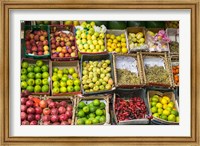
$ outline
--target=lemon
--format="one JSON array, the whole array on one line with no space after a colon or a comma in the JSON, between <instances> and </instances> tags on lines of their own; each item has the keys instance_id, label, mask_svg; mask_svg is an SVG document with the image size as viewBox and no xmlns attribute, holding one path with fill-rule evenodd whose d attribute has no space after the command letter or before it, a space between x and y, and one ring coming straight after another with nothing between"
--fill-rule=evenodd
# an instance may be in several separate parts
<instances>
[{"instance_id":1,"label":"lemon","mask_svg":"<svg viewBox=\"0 0 200 146\"><path fill-rule=\"evenodd\" d=\"M120 34L121 38L125 38L125 34L121 34L121 36Z\"/></svg>"},{"instance_id":2,"label":"lemon","mask_svg":"<svg viewBox=\"0 0 200 146\"><path fill-rule=\"evenodd\" d=\"M161 103L157 103L156 106L158 108L162 108L163 105Z\"/></svg>"},{"instance_id":3,"label":"lemon","mask_svg":"<svg viewBox=\"0 0 200 146\"><path fill-rule=\"evenodd\" d=\"M114 38L113 43L117 43L116 44L119 42L117 41L119 40L115 39Z\"/></svg>"},{"instance_id":4,"label":"lemon","mask_svg":"<svg viewBox=\"0 0 200 146\"><path fill-rule=\"evenodd\" d=\"M112 43L111 46L111 48L115 49L117 46L115 43Z\"/></svg>"},{"instance_id":5,"label":"lemon","mask_svg":"<svg viewBox=\"0 0 200 146\"><path fill-rule=\"evenodd\" d=\"M168 121L170 121L175 122L176 120L176 119L175 115L172 114L168 116Z\"/></svg>"},{"instance_id":6,"label":"lemon","mask_svg":"<svg viewBox=\"0 0 200 146\"><path fill-rule=\"evenodd\" d=\"M111 47L109 46L111 46L111 42L107 42L107 46Z\"/></svg>"},{"instance_id":7,"label":"lemon","mask_svg":"<svg viewBox=\"0 0 200 146\"><path fill-rule=\"evenodd\" d=\"M168 96L164 96L162 97L168 101L168 104L170 102L170 98Z\"/></svg>"},{"instance_id":8,"label":"lemon","mask_svg":"<svg viewBox=\"0 0 200 146\"><path fill-rule=\"evenodd\" d=\"M126 48L122 48L122 53L128 53L128 49Z\"/></svg>"},{"instance_id":9,"label":"lemon","mask_svg":"<svg viewBox=\"0 0 200 146\"><path fill-rule=\"evenodd\" d=\"M126 39L124 38L122 38L121 41L122 43L126 43Z\"/></svg>"},{"instance_id":10,"label":"lemon","mask_svg":"<svg viewBox=\"0 0 200 146\"><path fill-rule=\"evenodd\" d=\"M106 41L112 43L112 39L109 39Z\"/></svg>"},{"instance_id":11,"label":"lemon","mask_svg":"<svg viewBox=\"0 0 200 146\"><path fill-rule=\"evenodd\" d=\"M122 42L121 45L122 47L126 47L126 43Z\"/></svg>"},{"instance_id":12,"label":"lemon","mask_svg":"<svg viewBox=\"0 0 200 146\"><path fill-rule=\"evenodd\" d=\"M152 113L157 113L157 107L152 107L151 110Z\"/></svg>"},{"instance_id":13,"label":"lemon","mask_svg":"<svg viewBox=\"0 0 200 146\"><path fill-rule=\"evenodd\" d=\"M163 109L165 109L169 106L167 104L163 104Z\"/></svg>"},{"instance_id":14,"label":"lemon","mask_svg":"<svg viewBox=\"0 0 200 146\"><path fill-rule=\"evenodd\" d=\"M158 113L160 116L163 112L163 109L162 108L158 108Z\"/></svg>"},{"instance_id":15,"label":"lemon","mask_svg":"<svg viewBox=\"0 0 200 146\"><path fill-rule=\"evenodd\" d=\"M172 107L174 107L174 103L173 102L169 102L168 107L174 108Z\"/></svg>"},{"instance_id":16,"label":"lemon","mask_svg":"<svg viewBox=\"0 0 200 146\"><path fill-rule=\"evenodd\" d=\"M106 38L109 39L110 38L110 34L106 34Z\"/></svg>"},{"instance_id":17,"label":"lemon","mask_svg":"<svg viewBox=\"0 0 200 146\"><path fill-rule=\"evenodd\" d=\"M113 40L115 39L115 35L113 34L109 37Z\"/></svg>"},{"instance_id":18,"label":"lemon","mask_svg":"<svg viewBox=\"0 0 200 146\"><path fill-rule=\"evenodd\" d=\"M121 51L121 49L120 48L116 48L115 51L116 53L120 53Z\"/></svg>"},{"instance_id":19,"label":"lemon","mask_svg":"<svg viewBox=\"0 0 200 146\"><path fill-rule=\"evenodd\" d=\"M121 44L119 43L117 43L117 47L121 48Z\"/></svg>"},{"instance_id":20,"label":"lemon","mask_svg":"<svg viewBox=\"0 0 200 146\"><path fill-rule=\"evenodd\" d=\"M117 36L116 38L118 42L119 41L121 40L121 36Z\"/></svg>"},{"instance_id":21,"label":"lemon","mask_svg":"<svg viewBox=\"0 0 200 146\"><path fill-rule=\"evenodd\" d=\"M108 49L108 52L113 52L114 49L110 47L106 49Z\"/></svg>"},{"instance_id":22,"label":"lemon","mask_svg":"<svg viewBox=\"0 0 200 146\"><path fill-rule=\"evenodd\" d=\"M166 110L164 110L163 113L163 115L167 115L166 116L170 115L170 111Z\"/></svg>"},{"instance_id":23,"label":"lemon","mask_svg":"<svg viewBox=\"0 0 200 146\"><path fill-rule=\"evenodd\" d=\"M162 104L167 104L168 103L166 99L162 98L161 101Z\"/></svg>"}]
</instances>

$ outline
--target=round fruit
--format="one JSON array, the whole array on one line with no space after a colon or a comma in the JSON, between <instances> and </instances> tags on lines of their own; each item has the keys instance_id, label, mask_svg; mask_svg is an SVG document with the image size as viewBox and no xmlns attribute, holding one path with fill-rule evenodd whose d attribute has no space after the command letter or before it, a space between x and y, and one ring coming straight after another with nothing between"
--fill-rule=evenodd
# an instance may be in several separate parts
<instances>
[{"instance_id":1,"label":"round fruit","mask_svg":"<svg viewBox=\"0 0 200 146\"><path fill-rule=\"evenodd\" d=\"M43 85L42 88L42 92L48 92L49 90L49 86L47 85Z\"/></svg>"},{"instance_id":2,"label":"round fruit","mask_svg":"<svg viewBox=\"0 0 200 146\"><path fill-rule=\"evenodd\" d=\"M89 112L89 106L84 106L83 109L84 112L87 113Z\"/></svg>"},{"instance_id":3,"label":"round fruit","mask_svg":"<svg viewBox=\"0 0 200 146\"><path fill-rule=\"evenodd\" d=\"M79 101L78 108L82 109L85 105L86 107L86 105L82 100L80 103Z\"/></svg>"},{"instance_id":4,"label":"round fruit","mask_svg":"<svg viewBox=\"0 0 200 146\"><path fill-rule=\"evenodd\" d=\"M163 105L161 103L157 103L156 106L158 108L162 108Z\"/></svg>"},{"instance_id":5,"label":"round fruit","mask_svg":"<svg viewBox=\"0 0 200 146\"><path fill-rule=\"evenodd\" d=\"M34 92L40 92L41 90L41 86L37 85L34 87Z\"/></svg>"},{"instance_id":6,"label":"round fruit","mask_svg":"<svg viewBox=\"0 0 200 146\"><path fill-rule=\"evenodd\" d=\"M73 75L71 74L75 73L75 69L74 68L71 68L67 71L69 71L69 74Z\"/></svg>"},{"instance_id":7,"label":"round fruit","mask_svg":"<svg viewBox=\"0 0 200 146\"><path fill-rule=\"evenodd\" d=\"M170 115L170 111L169 111L165 109L163 112L163 115L167 115L166 116Z\"/></svg>"},{"instance_id":8,"label":"round fruit","mask_svg":"<svg viewBox=\"0 0 200 146\"><path fill-rule=\"evenodd\" d=\"M96 98L93 102L94 106L99 106L100 105L100 101L97 99Z\"/></svg>"},{"instance_id":9,"label":"round fruit","mask_svg":"<svg viewBox=\"0 0 200 146\"><path fill-rule=\"evenodd\" d=\"M41 71L40 67L39 66L35 66L37 67L34 67L34 72L36 73L40 73Z\"/></svg>"},{"instance_id":10,"label":"round fruit","mask_svg":"<svg viewBox=\"0 0 200 146\"><path fill-rule=\"evenodd\" d=\"M175 115L172 114L168 116L168 121L170 121L175 122L176 120L176 119Z\"/></svg>"},{"instance_id":11,"label":"round fruit","mask_svg":"<svg viewBox=\"0 0 200 146\"><path fill-rule=\"evenodd\" d=\"M179 114L177 110L172 110L171 113L172 114L176 116L180 115Z\"/></svg>"},{"instance_id":12,"label":"round fruit","mask_svg":"<svg viewBox=\"0 0 200 146\"><path fill-rule=\"evenodd\" d=\"M78 85L74 86L74 91L80 91L80 87L81 86Z\"/></svg>"},{"instance_id":13,"label":"round fruit","mask_svg":"<svg viewBox=\"0 0 200 146\"><path fill-rule=\"evenodd\" d=\"M42 83L41 79L36 79L35 82L36 85L41 85Z\"/></svg>"},{"instance_id":14,"label":"round fruit","mask_svg":"<svg viewBox=\"0 0 200 146\"><path fill-rule=\"evenodd\" d=\"M158 113L154 113L153 116L159 118L159 114Z\"/></svg>"},{"instance_id":15,"label":"round fruit","mask_svg":"<svg viewBox=\"0 0 200 146\"><path fill-rule=\"evenodd\" d=\"M43 65L43 61L41 60L37 60L36 63L37 66L41 67Z\"/></svg>"},{"instance_id":16,"label":"round fruit","mask_svg":"<svg viewBox=\"0 0 200 146\"><path fill-rule=\"evenodd\" d=\"M48 78L49 77L49 73L47 72L43 72L42 77L44 78Z\"/></svg>"},{"instance_id":17,"label":"round fruit","mask_svg":"<svg viewBox=\"0 0 200 146\"><path fill-rule=\"evenodd\" d=\"M78 111L78 117L84 117L85 115L84 111L83 110L79 110L81 111Z\"/></svg>"},{"instance_id":18,"label":"round fruit","mask_svg":"<svg viewBox=\"0 0 200 146\"><path fill-rule=\"evenodd\" d=\"M167 120L168 120L168 117L167 116L162 114L160 117L160 119Z\"/></svg>"},{"instance_id":19,"label":"round fruit","mask_svg":"<svg viewBox=\"0 0 200 146\"><path fill-rule=\"evenodd\" d=\"M32 86L27 86L26 90L30 91L28 92L33 92L34 91L34 87Z\"/></svg>"},{"instance_id":20,"label":"round fruit","mask_svg":"<svg viewBox=\"0 0 200 146\"><path fill-rule=\"evenodd\" d=\"M41 71L44 72L48 72L49 69L47 65L43 65L41 68Z\"/></svg>"},{"instance_id":21,"label":"round fruit","mask_svg":"<svg viewBox=\"0 0 200 146\"><path fill-rule=\"evenodd\" d=\"M22 68L28 68L29 65L28 62L24 61L22 63Z\"/></svg>"},{"instance_id":22,"label":"round fruit","mask_svg":"<svg viewBox=\"0 0 200 146\"><path fill-rule=\"evenodd\" d=\"M84 125L85 123L86 122L82 119L78 119L77 121L77 125Z\"/></svg>"},{"instance_id":23,"label":"round fruit","mask_svg":"<svg viewBox=\"0 0 200 146\"><path fill-rule=\"evenodd\" d=\"M157 113L157 107L152 107L151 110L152 113Z\"/></svg>"},{"instance_id":24,"label":"round fruit","mask_svg":"<svg viewBox=\"0 0 200 146\"><path fill-rule=\"evenodd\" d=\"M96 113L97 116L101 116L103 113L104 112L100 109L97 109L95 113Z\"/></svg>"},{"instance_id":25,"label":"round fruit","mask_svg":"<svg viewBox=\"0 0 200 146\"><path fill-rule=\"evenodd\" d=\"M105 123L106 121L106 117L105 116L101 116L99 120L101 124L102 123Z\"/></svg>"},{"instance_id":26,"label":"round fruit","mask_svg":"<svg viewBox=\"0 0 200 146\"><path fill-rule=\"evenodd\" d=\"M36 79L41 79L42 78L42 74L40 73L36 73L35 76Z\"/></svg>"},{"instance_id":27,"label":"round fruit","mask_svg":"<svg viewBox=\"0 0 200 146\"><path fill-rule=\"evenodd\" d=\"M88 119L85 121L85 125L91 125L92 123L92 121Z\"/></svg>"}]
</instances>

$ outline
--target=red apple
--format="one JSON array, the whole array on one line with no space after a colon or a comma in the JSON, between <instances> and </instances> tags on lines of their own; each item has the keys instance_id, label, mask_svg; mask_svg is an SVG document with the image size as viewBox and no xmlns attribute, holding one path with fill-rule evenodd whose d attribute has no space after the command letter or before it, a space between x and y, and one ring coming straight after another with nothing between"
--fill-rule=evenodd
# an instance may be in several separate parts
<instances>
[{"instance_id":1,"label":"red apple","mask_svg":"<svg viewBox=\"0 0 200 146\"><path fill-rule=\"evenodd\" d=\"M48 45L48 40L44 40L43 43L43 45Z\"/></svg>"},{"instance_id":2,"label":"red apple","mask_svg":"<svg viewBox=\"0 0 200 146\"><path fill-rule=\"evenodd\" d=\"M39 51L38 54L39 55L43 55L43 52Z\"/></svg>"},{"instance_id":3,"label":"red apple","mask_svg":"<svg viewBox=\"0 0 200 146\"><path fill-rule=\"evenodd\" d=\"M41 32L39 31L37 31L37 35L40 36L41 34Z\"/></svg>"},{"instance_id":4,"label":"red apple","mask_svg":"<svg viewBox=\"0 0 200 146\"><path fill-rule=\"evenodd\" d=\"M51 51L53 55L56 51L57 50L53 49Z\"/></svg>"},{"instance_id":5,"label":"red apple","mask_svg":"<svg viewBox=\"0 0 200 146\"><path fill-rule=\"evenodd\" d=\"M34 39L34 34L31 33L29 36L31 39Z\"/></svg>"},{"instance_id":6,"label":"red apple","mask_svg":"<svg viewBox=\"0 0 200 146\"><path fill-rule=\"evenodd\" d=\"M49 34L45 31L44 30L43 34L46 38L48 35Z\"/></svg>"},{"instance_id":7,"label":"red apple","mask_svg":"<svg viewBox=\"0 0 200 146\"><path fill-rule=\"evenodd\" d=\"M59 47L60 45L59 41L56 42L56 47Z\"/></svg>"},{"instance_id":8,"label":"red apple","mask_svg":"<svg viewBox=\"0 0 200 146\"><path fill-rule=\"evenodd\" d=\"M40 52L44 51L43 47L42 46L38 46L38 51Z\"/></svg>"},{"instance_id":9,"label":"red apple","mask_svg":"<svg viewBox=\"0 0 200 146\"><path fill-rule=\"evenodd\" d=\"M30 40L31 45L35 45L35 40L33 39Z\"/></svg>"},{"instance_id":10,"label":"red apple","mask_svg":"<svg viewBox=\"0 0 200 146\"><path fill-rule=\"evenodd\" d=\"M35 35L34 38L35 41L38 41L39 39L39 35Z\"/></svg>"},{"instance_id":11,"label":"red apple","mask_svg":"<svg viewBox=\"0 0 200 146\"><path fill-rule=\"evenodd\" d=\"M59 57L63 58L64 56L64 54L60 52L59 55Z\"/></svg>"},{"instance_id":12,"label":"red apple","mask_svg":"<svg viewBox=\"0 0 200 146\"><path fill-rule=\"evenodd\" d=\"M66 52L65 57L70 57L70 55L71 54L67 53Z\"/></svg>"},{"instance_id":13,"label":"red apple","mask_svg":"<svg viewBox=\"0 0 200 146\"><path fill-rule=\"evenodd\" d=\"M72 53L72 49L70 48L66 51L68 51L68 53Z\"/></svg>"},{"instance_id":14,"label":"red apple","mask_svg":"<svg viewBox=\"0 0 200 146\"><path fill-rule=\"evenodd\" d=\"M55 38L54 40L53 38L51 41L52 44L55 44L56 42Z\"/></svg>"},{"instance_id":15,"label":"red apple","mask_svg":"<svg viewBox=\"0 0 200 146\"><path fill-rule=\"evenodd\" d=\"M61 44L59 45L63 47L65 45L64 41L62 41L59 43Z\"/></svg>"},{"instance_id":16,"label":"red apple","mask_svg":"<svg viewBox=\"0 0 200 146\"><path fill-rule=\"evenodd\" d=\"M55 44L51 44L51 48L54 49L56 48L56 45Z\"/></svg>"},{"instance_id":17,"label":"red apple","mask_svg":"<svg viewBox=\"0 0 200 146\"><path fill-rule=\"evenodd\" d=\"M39 49L35 46L33 46L31 50L34 52L35 52Z\"/></svg>"},{"instance_id":18,"label":"red apple","mask_svg":"<svg viewBox=\"0 0 200 146\"><path fill-rule=\"evenodd\" d=\"M53 57L58 57L58 55L56 53L51 56Z\"/></svg>"},{"instance_id":19,"label":"red apple","mask_svg":"<svg viewBox=\"0 0 200 146\"><path fill-rule=\"evenodd\" d=\"M43 111L44 116L45 115L49 115L51 112L52 111L48 108L44 108Z\"/></svg>"}]
</instances>

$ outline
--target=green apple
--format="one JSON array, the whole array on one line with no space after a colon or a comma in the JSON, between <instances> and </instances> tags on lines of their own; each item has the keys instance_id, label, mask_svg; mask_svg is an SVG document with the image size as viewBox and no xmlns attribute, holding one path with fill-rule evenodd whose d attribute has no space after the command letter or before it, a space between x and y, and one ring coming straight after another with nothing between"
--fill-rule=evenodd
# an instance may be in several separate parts
<instances>
[{"instance_id":1,"label":"green apple","mask_svg":"<svg viewBox=\"0 0 200 146\"><path fill-rule=\"evenodd\" d=\"M21 67L26 69L27 67L28 69L29 63L25 61L23 61L21 66L23 66Z\"/></svg>"},{"instance_id":2,"label":"green apple","mask_svg":"<svg viewBox=\"0 0 200 146\"><path fill-rule=\"evenodd\" d=\"M69 79L68 81L67 79L67 84L68 86L72 86L73 84L73 80Z\"/></svg>"},{"instance_id":3,"label":"green apple","mask_svg":"<svg viewBox=\"0 0 200 146\"><path fill-rule=\"evenodd\" d=\"M27 75L25 74L27 74L27 70L24 68L21 69L21 74Z\"/></svg>"},{"instance_id":4,"label":"green apple","mask_svg":"<svg viewBox=\"0 0 200 146\"><path fill-rule=\"evenodd\" d=\"M94 34L95 37L98 37L99 35L98 31L97 33L96 31Z\"/></svg>"},{"instance_id":5,"label":"green apple","mask_svg":"<svg viewBox=\"0 0 200 146\"><path fill-rule=\"evenodd\" d=\"M109 90L113 87L109 84L108 84L104 87L108 90Z\"/></svg>"},{"instance_id":6,"label":"green apple","mask_svg":"<svg viewBox=\"0 0 200 146\"><path fill-rule=\"evenodd\" d=\"M106 77L110 78L111 76L111 74L110 73L106 73Z\"/></svg>"},{"instance_id":7,"label":"green apple","mask_svg":"<svg viewBox=\"0 0 200 146\"><path fill-rule=\"evenodd\" d=\"M64 82L66 82L68 78L67 76L62 76L61 80Z\"/></svg>"},{"instance_id":8,"label":"green apple","mask_svg":"<svg viewBox=\"0 0 200 146\"><path fill-rule=\"evenodd\" d=\"M85 85L83 86L84 90L88 89L90 87L87 85Z\"/></svg>"},{"instance_id":9,"label":"green apple","mask_svg":"<svg viewBox=\"0 0 200 146\"><path fill-rule=\"evenodd\" d=\"M79 86L80 85L80 81L77 77L74 81L74 85Z\"/></svg>"},{"instance_id":10,"label":"green apple","mask_svg":"<svg viewBox=\"0 0 200 146\"><path fill-rule=\"evenodd\" d=\"M27 67L27 72L33 72L34 70L34 66L33 65L29 65L28 69Z\"/></svg>"},{"instance_id":11,"label":"green apple","mask_svg":"<svg viewBox=\"0 0 200 146\"><path fill-rule=\"evenodd\" d=\"M37 60L36 63L37 66L42 67L43 63L43 61L41 60Z\"/></svg>"},{"instance_id":12,"label":"green apple","mask_svg":"<svg viewBox=\"0 0 200 146\"><path fill-rule=\"evenodd\" d=\"M80 87L81 86L78 85L74 86L74 91L80 91Z\"/></svg>"},{"instance_id":13,"label":"green apple","mask_svg":"<svg viewBox=\"0 0 200 146\"><path fill-rule=\"evenodd\" d=\"M96 83L98 79L97 77L94 77L92 80L93 83Z\"/></svg>"},{"instance_id":14,"label":"green apple","mask_svg":"<svg viewBox=\"0 0 200 146\"><path fill-rule=\"evenodd\" d=\"M35 82L36 85L41 85L42 84L42 80L40 79L36 79Z\"/></svg>"},{"instance_id":15,"label":"green apple","mask_svg":"<svg viewBox=\"0 0 200 146\"><path fill-rule=\"evenodd\" d=\"M57 75L53 75L52 78L53 81L58 81L59 79L59 77Z\"/></svg>"},{"instance_id":16,"label":"green apple","mask_svg":"<svg viewBox=\"0 0 200 146\"><path fill-rule=\"evenodd\" d=\"M102 85L106 86L108 84L106 83L108 82L104 81L103 80Z\"/></svg>"},{"instance_id":17,"label":"green apple","mask_svg":"<svg viewBox=\"0 0 200 146\"><path fill-rule=\"evenodd\" d=\"M46 78L42 80L42 84L44 85L48 85L49 83L48 79Z\"/></svg>"},{"instance_id":18,"label":"green apple","mask_svg":"<svg viewBox=\"0 0 200 146\"><path fill-rule=\"evenodd\" d=\"M43 72L42 76L43 80L44 78L48 78L49 77L49 73L47 72Z\"/></svg>"},{"instance_id":19,"label":"green apple","mask_svg":"<svg viewBox=\"0 0 200 146\"><path fill-rule=\"evenodd\" d=\"M35 83L34 79L28 79L27 84L31 86L33 86Z\"/></svg>"},{"instance_id":20,"label":"green apple","mask_svg":"<svg viewBox=\"0 0 200 146\"><path fill-rule=\"evenodd\" d=\"M93 90L95 91L93 92L97 92L99 89L99 87L98 86L94 86Z\"/></svg>"},{"instance_id":21,"label":"green apple","mask_svg":"<svg viewBox=\"0 0 200 146\"><path fill-rule=\"evenodd\" d=\"M100 85L99 88L100 90L104 90L105 89L104 85Z\"/></svg>"},{"instance_id":22,"label":"green apple","mask_svg":"<svg viewBox=\"0 0 200 146\"><path fill-rule=\"evenodd\" d=\"M54 95L55 93L59 93L60 91L61 90L57 87L54 87L53 90Z\"/></svg>"},{"instance_id":23,"label":"green apple","mask_svg":"<svg viewBox=\"0 0 200 146\"><path fill-rule=\"evenodd\" d=\"M101 78L103 79L105 76L105 74L101 74L100 77Z\"/></svg>"},{"instance_id":24,"label":"green apple","mask_svg":"<svg viewBox=\"0 0 200 146\"><path fill-rule=\"evenodd\" d=\"M69 92L73 92L74 90L73 85L72 87L71 85L67 87L67 91Z\"/></svg>"},{"instance_id":25,"label":"green apple","mask_svg":"<svg viewBox=\"0 0 200 146\"><path fill-rule=\"evenodd\" d=\"M69 72L67 68L64 68L63 71L64 74L68 74Z\"/></svg>"},{"instance_id":26,"label":"green apple","mask_svg":"<svg viewBox=\"0 0 200 146\"><path fill-rule=\"evenodd\" d=\"M35 73L31 72L29 72L27 76L29 79L34 79L35 77Z\"/></svg>"},{"instance_id":27,"label":"green apple","mask_svg":"<svg viewBox=\"0 0 200 146\"><path fill-rule=\"evenodd\" d=\"M41 79L42 78L42 74L40 73L36 73L35 76L36 79Z\"/></svg>"},{"instance_id":28,"label":"green apple","mask_svg":"<svg viewBox=\"0 0 200 146\"><path fill-rule=\"evenodd\" d=\"M58 73L57 76L60 80L61 79L63 75L64 74Z\"/></svg>"},{"instance_id":29,"label":"green apple","mask_svg":"<svg viewBox=\"0 0 200 146\"><path fill-rule=\"evenodd\" d=\"M27 76L24 74L22 75L21 76L21 81L26 81L27 80Z\"/></svg>"},{"instance_id":30,"label":"green apple","mask_svg":"<svg viewBox=\"0 0 200 146\"><path fill-rule=\"evenodd\" d=\"M111 72L111 67L107 67L106 70L109 72Z\"/></svg>"},{"instance_id":31,"label":"green apple","mask_svg":"<svg viewBox=\"0 0 200 146\"><path fill-rule=\"evenodd\" d=\"M41 72L41 68L39 66L35 66L34 69L35 74L36 73L40 73Z\"/></svg>"},{"instance_id":32,"label":"green apple","mask_svg":"<svg viewBox=\"0 0 200 146\"><path fill-rule=\"evenodd\" d=\"M66 93L67 92L67 88L65 87L61 87L60 90L61 93Z\"/></svg>"},{"instance_id":33,"label":"green apple","mask_svg":"<svg viewBox=\"0 0 200 146\"><path fill-rule=\"evenodd\" d=\"M43 65L41 68L41 71L44 72L48 72L49 68L47 65Z\"/></svg>"},{"instance_id":34,"label":"green apple","mask_svg":"<svg viewBox=\"0 0 200 146\"><path fill-rule=\"evenodd\" d=\"M21 87L22 89L26 89L27 87L27 83L24 81L21 82Z\"/></svg>"},{"instance_id":35,"label":"green apple","mask_svg":"<svg viewBox=\"0 0 200 146\"><path fill-rule=\"evenodd\" d=\"M73 73L72 76L74 79L77 78L78 78L78 74L77 73Z\"/></svg>"},{"instance_id":36,"label":"green apple","mask_svg":"<svg viewBox=\"0 0 200 146\"><path fill-rule=\"evenodd\" d=\"M101 84L100 80L99 82L98 80L95 84L95 85L100 86Z\"/></svg>"},{"instance_id":37,"label":"green apple","mask_svg":"<svg viewBox=\"0 0 200 146\"><path fill-rule=\"evenodd\" d=\"M59 87L60 85L61 84L57 81L54 81L53 83L53 87Z\"/></svg>"},{"instance_id":38,"label":"green apple","mask_svg":"<svg viewBox=\"0 0 200 146\"><path fill-rule=\"evenodd\" d=\"M109 78L105 76L103 79L105 82L108 82Z\"/></svg>"},{"instance_id":39,"label":"green apple","mask_svg":"<svg viewBox=\"0 0 200 146\"><path fill-rule=\"evenodd\" d=\"M57 72L59 74L63 74L63 72L60 68Z\"/></svg>"},{"instance_id":40,"label":"green apple","mask_svg":"<svg viewBox=\"0 0 200 146\"><path fill-rule=\"evenodd\" d=\"M37 85L34 87L34 92L41 92L41 86Z\"/></svg>"},{"instance_id":41,"label":"green apple","mask_svg":"<svg viewBox=\"0 0 200 146\"><path fill-rule=\"evenodd\" d=\"M89 87L92 88L94 87L94 83L89 83Z\"/></svg>"},{"instance_id":42,"label":"green apple","mask_svg":"<svg viewBox=\"0 0 200 146\"><path fill-rule=\"evenodd\" d=\"M27 86L26 90L30 91L28 92L33 92L34 91L34 87L32 86Z\"/></svg>"},{"instance_id":43,"label":"green apple","mask_svg":"<svg viewBox=\"0 0 200 146\"><path fill-rule=\"evenodd\" d=\"M43 85L42 88L42 92L48 92L49 90L49 86L47 85Z\"/></svg>"},{"instance_id":44,"label":"green apple","mask_svg":"<svg viewBox=\"0 0 200 146\"><path fill-rule=\"evenodd\" d=\"M57 73L59 69L57 68L53 68L53 72L56 73Z\"/></svg>"},{"instance_id":45,"label":"green apple","mask_svg":"<svg viewBox=\"0 0 200 146\"><path fill-rule=\"evenodd\" d=\"M75 73L75 69L73 68L69 68L69 74L73 75L71 74Z\"/></svg>"},{"instance_id":46,"label":"green apple","mask_svg":"<svg viewBox=\"0 0 200 146\"><path fill-rule=\"evenodd\" d=\"M104 69L108 67L108 64L107 63L103 63L102 66Z\"/></svg>"},{"instance_id":47,"label":"green apple","mask_svg":"<svg viewBox=\"0 0 200 146\"><path fill-rule=\"evenodd\" d=\"M85 33L82 33L81 36L82 39L86 39L87 37Z\"/></svg>"},{"instance_id":48,"label":"green apple","mask_svg":"<svg viewBox=\"0 0 200 146\"><path fill-rule=\"evenodd\" d=\"M60 85L61 87L65 87L66 86L66 82L62 81L61 80Z\"/></svg>"}]
</instances>

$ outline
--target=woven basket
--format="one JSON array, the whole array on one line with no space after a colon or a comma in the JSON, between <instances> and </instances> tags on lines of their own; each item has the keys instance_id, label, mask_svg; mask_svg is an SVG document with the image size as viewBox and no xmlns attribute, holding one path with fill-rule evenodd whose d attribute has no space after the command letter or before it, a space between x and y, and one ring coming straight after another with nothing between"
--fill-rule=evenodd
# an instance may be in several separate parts
<instances>
[{"instance_id":1,"label":"woven basket","mask_svg":"<svg viewBox=\"0 0 200 146\"><path fill-rule=\"evenodd\" d=\"M79 80L80 78L80 72L79 61L75 60L73 61L52 61L51 74L51 95L56 96L61 96L70 95L74 95L81 94L81 91L72 92L60 93L53 93L53 83L52 79L53 73L53 68L56 67L59 69L63 69L66 68L68 69L72 67L75 68L75 69L79 76Z\"/></svg>"},{"instance_id":2,"label":"woven basket","mask_svg":"<svg viewBox=\"0 0 200 146\"><path fill-rule=\"evenodd\" d=\"M140 87L144 86L142 71L141 66L140 57L138 53L136 54L114 54L113 57L113 61L114 73L115 85L116 87L127 88ZM121 56L132 57L137 61L137 65L138 75L140 79L140 84L136 85L132 85L120 84L118 82L117 72L116 63L116 58L117 56ZM129 63L131 62L126 62Z\"/></svg>"},{"instance_id":3,"label":"woven basket","mask_svg":"<svg viewBox=\"0 0 200 146\"><path fill-rule=\"evenodd\" d=\"M102 124L95 124L98 125L105 125L110 124L110 120L109 105L109 101L112 96L110 95L104 95L100 94L102 95L98 95L86 96L87 97L81 96L77 96L76 99L76 109L75 114L77 114L78 110L78 106L79 102L84 101L86 102L91 101L95 99L104 100L106 103L106 108L105 106L106 114L106 122ZM77 121L78 119L75 115L75 125L77 125Z\"/></svg>"},{"instance_id":4,"label":"woven basket","mask_svg":"<svg viewBox=\"0 0 200 146\"><path fill-rule=\"evenodd\" d=\"M156 86L171 87L172 85L172 77L171 79L172 75L169 73L171 73L170 70L169 62L167 57L167 53L152 53L144 52L140 52L140 59L142 71L144 80L144 84L146 84L146 86ZM165 70L168 72L169 76L169 84L158 83L152 82L147 82L144 63L143 59L144 61L145 56L151 57L154 58L154 57L158 58L162 58L164 62Z\"/></svg>"}]
</instances>

